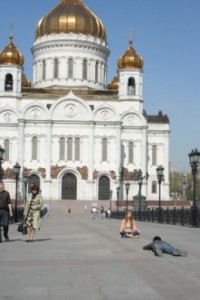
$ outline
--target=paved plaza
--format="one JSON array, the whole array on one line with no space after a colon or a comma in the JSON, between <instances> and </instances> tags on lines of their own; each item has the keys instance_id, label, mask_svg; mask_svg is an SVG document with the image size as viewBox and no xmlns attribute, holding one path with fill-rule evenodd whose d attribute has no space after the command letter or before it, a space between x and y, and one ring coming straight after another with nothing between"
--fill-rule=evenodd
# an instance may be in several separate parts
<instances>
[{"instance_id":1,"label":"paved plaza","mask_svg":"<svg viewBox=\"0 0 200 300\"><path fill-rule=\"evenodd\" d=\"M119 234L119 220L97 219L93 220L88 212L81 216L70 214L58 216L51 213L42 219L42 228L37 234L33 243L26 243L23 236L17 232L17 224L10 225L10 242L0 244L0 300L12 299L17 300L43 300L47 299L54 300L141 300L200 300L200 229L169 225L137 222L142 233L140 239L122 239ZM154 256L151 251L145 251L141 248L151 241L154 235L159 235L177 247L188 252L188 257L175 257L165 254L162 258Z\"/></svg>"}]
</instances>

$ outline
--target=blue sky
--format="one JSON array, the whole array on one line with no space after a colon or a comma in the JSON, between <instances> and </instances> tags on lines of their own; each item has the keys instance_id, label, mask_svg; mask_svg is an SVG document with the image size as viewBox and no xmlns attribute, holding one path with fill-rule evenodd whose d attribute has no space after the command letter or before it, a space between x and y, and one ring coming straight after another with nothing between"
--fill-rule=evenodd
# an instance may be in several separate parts
<instances>
[{"instance_id":1,"label":"blue sky","mask_svg":"<svg viewBox=\"0 0 200 300\"><path fill-rule=\"evenodd\" d=\"M107 29L108 43L111 53L108 62L108 82L113 78L116 72L118 57L128 48L129 28L133 29L133 46L144 59L144 83L143 87L144 97L144 107L148 114L156 114L160 110L169 116L171 129L170 142L170 160L173 166L179 171L190 171L188 154L194 147L200 149L200 33L200 0L194 0L100 0L84 0L85 4L103 21ZM9 1L1 1L0 26L0 49L3 49L8 42L8 38L10 31L10 24L13 24L14 43L25 56L25 73L32 81L32 60L31 49L34 38L34 32L38 21L55 6L60 0L11 0Z\"/></svg>"}]
</instances>

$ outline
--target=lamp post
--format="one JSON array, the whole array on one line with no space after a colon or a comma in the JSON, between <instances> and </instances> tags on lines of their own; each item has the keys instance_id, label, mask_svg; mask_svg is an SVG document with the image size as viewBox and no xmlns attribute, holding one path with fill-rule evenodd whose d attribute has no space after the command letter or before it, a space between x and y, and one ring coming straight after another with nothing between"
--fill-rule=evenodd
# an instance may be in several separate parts
<instances>
[{"instance_id":1,"label":"lamp post","mask_svg":"<svg viewBox=\"0 0 200 300\"><path fill-rule=\"evenodd\" d=\"M17 208L18 192L18 184L20 172L21 166L17 163L13 166L13 170L15 175L16 184L15 195L15 221L16 223L18 219L17 216Z\"/></svg>"},{"instance_id":2,"label":"lamp post","mask_svg":"<svg viewBox=\"0 0 200 300\"><path fill-rule=\"evenodd\" d=\"M161 222L161 183L163 179L164 175L163 173L164 171L164 166L163 168L161 164L160 166L158 166L156 170L157 172L157 176L159 187L159 206L158 217L158 221Z\"/></svg>"},{"instance_id":3,"label":"lamp post","mask_svg":"<svg viewBox=\"0 0 200 300\"><path fill-rule=\"evenodd\" d=\"M117 188L117 220L118 218L118 206L119 202L118 204L119 199L120 189L119 185Z\"/></svg>"},{"instance_id":4,"label":"lamp post","mask_svg":"<svg viewBox=\"0 0 200 300\"><path fill-rule=\"evenodd\" d=\"M112 213L112 197L113 191L111 189L109 193L110 203L110 210Z\"/></svg>"},{"instance_id":5,"label":"lamp post","mask_svg":"<svg viewBox=\"0 0 200 300\"><path fill-rule=\"evenodd\" d=\"M143 178L141 174L139 178L138 177L139 191L139 220L141 220L141 190L143 182Z\"/></svg>"},{"instance_id":6,"label":"lamp post","mask_svg":"<svg viewBox=\"0 0 200 300\"><path fill-rule=\"evenodd\" d=\"M26 172L23 176L24 190L24 199L26 205L27 193L27 186L29 177L27 173Z\"/></svg>"},{"instance_id":7,"label":"lamp post","mask_svg":"<svg viewBox=\"0 0 200 300\"><path fill-rule=\"evenodd\" d=\"M128 197L130 185L130 183L128 182L125 183L126 191L126 213L128 210Z\"/></svg>"},{"instance_id":8,"label":"lamp post","mask_svg":"<svg viewBox=\"0 0 200 300\"><path fill-rule=\"evenodd\" d=\"M194 150L192 150L191 153L187 154L189 155L191 170L192 168L193 184L193 198L192 215L192 225L195 226L197 225L196 215L196 178L198 167L200 163L200 152L196 149Z\"/></svg>"},{"instance_id":9,"label":"lamp post","mask_svg":"<svg viewBox=\"0 0 200 300\"><path fill-rule=\"evenodd\" d=\"M2 164L4 160L4 154L5 150L3 149L1 145L0 146L0 182L4 181L3 180L3 173Z\"/></svg>"}]
</instances>

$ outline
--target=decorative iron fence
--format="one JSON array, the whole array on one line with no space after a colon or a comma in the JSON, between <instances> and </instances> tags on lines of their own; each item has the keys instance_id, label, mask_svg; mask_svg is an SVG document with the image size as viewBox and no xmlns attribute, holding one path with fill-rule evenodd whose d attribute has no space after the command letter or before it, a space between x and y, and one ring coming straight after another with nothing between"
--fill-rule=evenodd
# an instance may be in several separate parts
<instances>
[{"instance_id":1,"label":"decorative iron fence","mask_svg":"<svg viewBox=\"0 0 200 300\"><path fill-rule=\"evenodd\" d=\"M167 209L160 208L160 213L158 208L147 209L139 211L134 211L134 219L137 220L147 222L151 222L167 224L178 225L187 226L200 227L200 209L196 207L195 209L193 208L178 208L178 210L175 206L174 208L165 208ZM123 219L124 217L126 212L122 211L112 211L111 218L116 219Z\"/></svg>"}]
</instances>

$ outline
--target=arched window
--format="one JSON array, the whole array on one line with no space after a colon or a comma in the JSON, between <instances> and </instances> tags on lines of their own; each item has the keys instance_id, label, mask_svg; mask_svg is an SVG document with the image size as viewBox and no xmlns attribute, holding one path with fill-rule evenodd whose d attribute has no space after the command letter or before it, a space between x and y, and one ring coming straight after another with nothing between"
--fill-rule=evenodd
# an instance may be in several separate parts
<instances>
[{"instance_id":1,"label":"arched window","mask_svg":"<svg viewBox=\"0 0 200 300\"><path fill-rule=\"evenodd\" d=\"M102 143L102 161L107 161L107 139L105 138L103 138Z\"/></svg>"},{"instance_id":2,"label":"arched window","mask_svg":"<svg viewBox=\"0 0 200 300\"><path fill-rule=\"evenodd\" d=\"M133 142L129 142L128 149L128 156L129 164L133 163L134 161L134 143Z\"/></svg>"},{"instance_id":3,"label":"arched window","mask_svg":"<svg viewBox=\"0 0 200 300\"><path fill-rule=\"evenodd\" d=\"M32 138L32 160L37 160L38 156L38 139L36 136Z\"/></svg>"},{"instance_id":4,"label":"arched window","mask_svg":"<svg viewBox=\"0 0 200 300\"><path fill-rule=\"evenodd\" d=\"M67 160L70 161L72 160L72 156L73 146L73 141L71 137L67 139Z\"/></svg>"},{"instance_id":5,"label":"arched window","mask_svg":"<svg viewBox=\"0 0 200 300\"><path fill-rule=\"evenodd\" d=\"M78 161L80 160L80 138L76 138L75 141L75 160Z\"/></svg>"},{"instance_id":6,"label":"arched window","mask_svg":"<svg viewBox=\"0 0 200 300\"><path fill-rule=\"evenodd\" d=\"M157 192L157 182L156 181L152 181L152 194L158 193Z\"/></svg>"},{"instance_id":7,"label":"arched window","mask_svg":"<svg viewBox=\"0 0 200 300\"><path fill-rule=\"evenodd\" d=\"M157 165L157 147L158 146L154 145L152 147L152 165Z\"/></svg>"},{"instance_id":8,"label":"arched window","mask_svg":"<svg viewBox=\"0 0 200 300\"><path fill-rule=\"evenodd\" d=\"M54 60L54 79L58 78L59 68L58 60L56 57Z\"/></svg>"},{"instance_id":9,"label":"arched window","mask_svg":"<svg viewBox=\"0 0 200 300\"><path fill-rule=\"evenodd\" d=\"M83 79L86 80L87 80L87 61L85 58L83 61Z\"/></svg>"},{"instance_id":10,"label":"arched window","mask_svg":"<svg viewBox=\"0 0 200 300\"><path fill-rule=\"evenodd\" d=\"M6 139L4 142L4 146L5 152L4 159L5 161L9 161L10 151L10 144L9 139Z\"/></svg>"},{"instance_id":11,"label":"arched window","mask_svg":"<svg viewBox=\"0 0 200 300\"><path fill-rule=\"evenodd\" d=\"M46 78L46 64L45 60L43 60L42 65L42 80L45 80Z\"/></svg>"},{"instance_id":12,"label":"arched window","mask_svg":"<svg viewBox=\"0 0 200 300\"><path fill-rule=\"evenodd\" d=\"M95 82L98 82L98 72L99 62L97 61L95 65Z\"/></svg>"},{"instance_id":13,"label":"arched window","mask_svg":"<svg viewBox=\"0 0 200 300\"><path fill-rule=\"evenodd\" d=\"M60 139L60 160L65 160L65 138L63 137L61 138Z\"/></svg>"},{"instance_id":14,"label":"arched window","mask_svg":"<svg viewBox=\"0 0 200 300\"><path fill-rule=\"evenodd\" d=\"M8 73L10 74L6 74L5 81L5 91L12 91L13 89L13 78L12 74Z\"/></svg>"},{"instance_id":15,"label":"arched window","mask_svg":"<svg viewBox=\"0 0 200 300\"><path fill-rule=\"evenodd\" d=\"M68 61L68 78L71 78L72 80L73 76L73 60L71 57Z\"/></svg>"},{"instance_id":16,"label":"arched window","mask_svg":"<svg viewBox=\"0 0 200 300\"><path fill-rule=\"evenodd\" d=\"M135 95L135 79L132 77L128 79L128 95Z\"/></svg>"}]
</instances>

